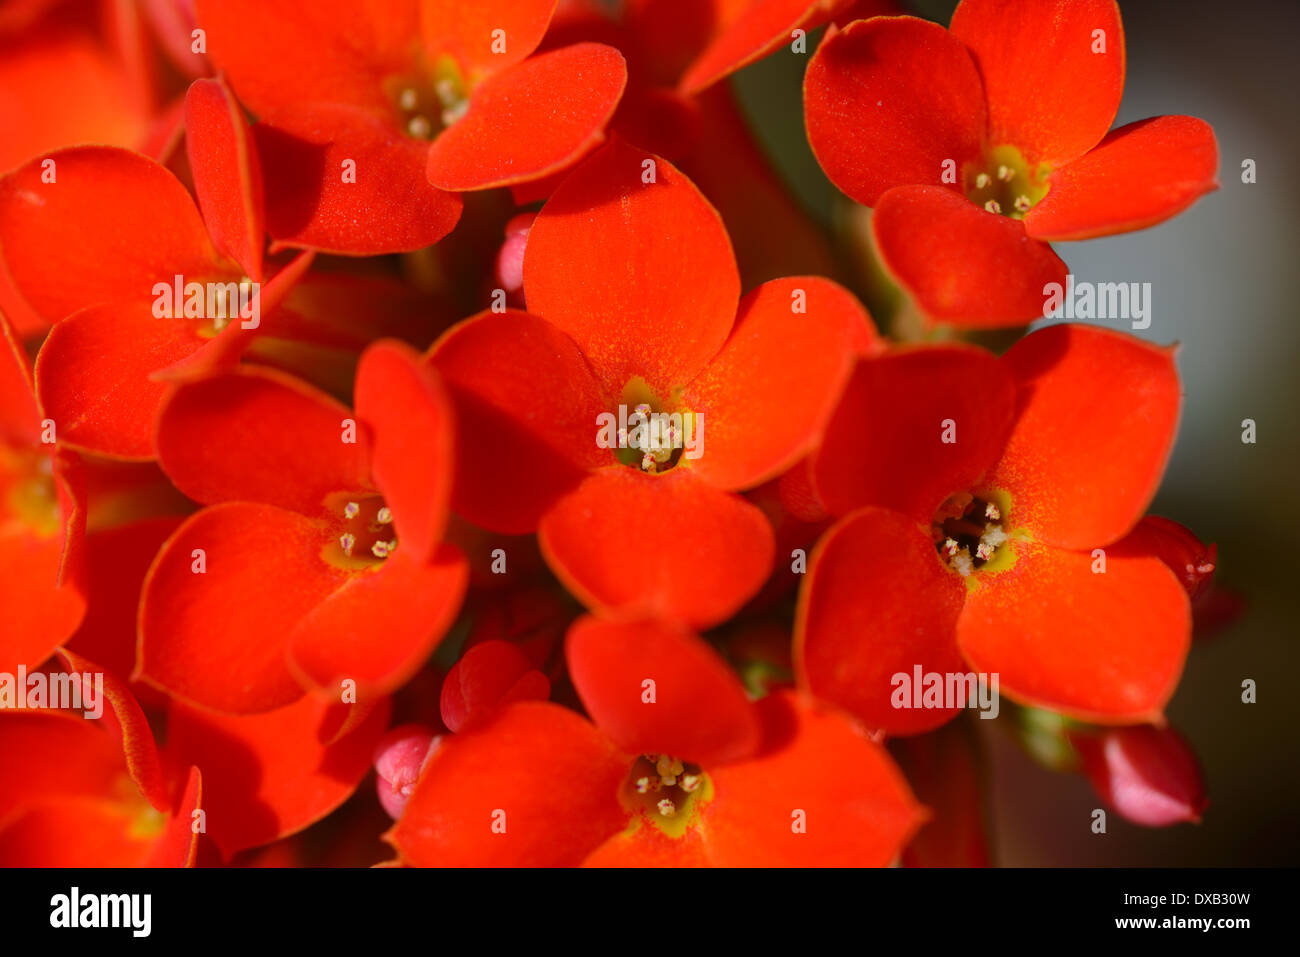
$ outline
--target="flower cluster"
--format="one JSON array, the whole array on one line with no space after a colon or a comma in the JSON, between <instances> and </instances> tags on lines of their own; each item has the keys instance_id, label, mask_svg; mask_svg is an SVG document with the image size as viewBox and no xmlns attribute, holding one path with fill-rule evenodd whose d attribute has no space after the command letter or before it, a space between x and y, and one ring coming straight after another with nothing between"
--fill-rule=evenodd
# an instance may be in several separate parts
<instances>
[{"instance_id":1,"label":"flower cluster","mask_svg":"<svg viewBox=\"0 0 1300 957\"><path fill-rule=\"evenodd\" d=\"M160 0L121 7L74 1L0 5L4 138L0 151L0 865L975 865L989 862L972 717L996 718L1052 768L1089 777L1106 807L1149 827L1196 819L1206 803L1196 758L1164 721L1218 557L1180 524L1147 514L1175 440L1182 393L1173 349L1105 326L1065 322L1022 334L1069 273L1049 243L1141 229L1179 213L1216 186L1216 139L1202 120L1167 115L1112 129L1126 75L1123 27L1113 0L962 0L947 30L884 0L312 0ZM810 217L759 146L726 78L766 56L803 57L806 141L858 227L847 238Z\"/></svg>"}]
</instances>

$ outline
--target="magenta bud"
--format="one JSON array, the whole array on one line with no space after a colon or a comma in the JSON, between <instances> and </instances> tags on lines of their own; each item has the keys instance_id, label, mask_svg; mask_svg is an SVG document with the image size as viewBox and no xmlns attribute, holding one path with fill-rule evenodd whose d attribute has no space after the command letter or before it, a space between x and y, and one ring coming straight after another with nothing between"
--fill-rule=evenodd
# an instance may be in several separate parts
<instances>
[{"instance_id":1,"label":"magenta bud","mask_svg":"<svg viewBox=\"0 0 1300 957\"><path fill-rule=\"evenodd\" d=\"M378 742L374 751L373 763L378 776L377 789L380 803L393 819L399 818L417 783L420 773L428 759L436 752L440 737L427 727L414 724L408 724L391 729Z\"/></svg>"},{"instance_id":2,"label":"magenta bud","mask_svg":"<svg viewBox=\"0 0 1300 957\"><path fill-rule=\"evenodd\" d=\"M523 263L527 240L535 216L534 212L514 216L505 227L506 238L498 254L497 261L497 279L501 287L508 293L512 295L520 293L523 287Z\"/></svg>"},{"instance_id":3,"label":"magenta bud","mask_svg":"<svg viewBox=\"0 0 1300 957\"><path fill-rule=\"evenodd\" d=\"M1199 822L1201 814L1208 805L1202 773L1194 753L1184 739L1175 731L1145 725L1107 729L1071 736L1083 760L1084 772L1100 796L1118 813L1131 822L1148 827L1162 827L1184 822Z\"/></svg>"}]
</instances>

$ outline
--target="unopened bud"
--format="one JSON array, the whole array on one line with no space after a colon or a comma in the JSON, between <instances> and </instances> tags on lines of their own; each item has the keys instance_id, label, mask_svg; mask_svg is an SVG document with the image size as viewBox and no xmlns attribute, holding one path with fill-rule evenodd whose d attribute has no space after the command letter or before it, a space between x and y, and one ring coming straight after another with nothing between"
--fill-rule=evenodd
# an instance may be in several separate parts
<instances>
[{"instance_id":1,"label":"unopened bud","mask_svg":"<svg viewBox=\"0 0 1300 957\"><path fill-rule=\"evenodd\" d=\"M1176 731L1143 725L1107 729L1073 735L1073 744L1083 760L1084 772L1100 796L1118 813L1131 822L1148 827L1161 827L1183 822L1197 822L1208 803L1201 770L1192 749Z\"/></svg>"},{"instance_id":2,"label":"unopened bud","mask_svg":"<svg viewBox=\"0 0 1300 957\"><path fill-rule=\"evenodd\" d=\"M436 751L440 738L430 729L421 725L409 724L392 729L380 739L373 753L373 763L378 776L377 787L379 800L387 813L394 819L399 818L415 787L424 764Z\"/></svg>"}]
</instances>

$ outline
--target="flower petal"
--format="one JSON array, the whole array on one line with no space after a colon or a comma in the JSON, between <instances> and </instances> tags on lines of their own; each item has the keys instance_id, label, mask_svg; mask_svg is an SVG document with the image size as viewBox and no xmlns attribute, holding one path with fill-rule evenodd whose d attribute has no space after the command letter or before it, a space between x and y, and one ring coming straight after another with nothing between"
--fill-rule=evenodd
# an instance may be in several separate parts
<instances>
[{"instance_id":1,"label":"flower petal","mask_svg":"<svg viewBox=\"0 0 1300 957\"><path fill-rule=\"evenodd\" d=\"M44 343L36 361L36 384L41 403L48 417L56 422L59 440L70 446L120 458L144 460L154 457L153 434L157 413L168 388L165 383L152 380L153 373L193 354L204 342L194 331L192 320L159 318L153 316L148 302L114 303L87 308L58 323Z\"/></svg>"},{"instance_id":2,"label":"flower petal","mask_svg":"<svg viewBox=\"0 0 1300 957\"><path fill-rule=\"evenodd\" d=\"M950 31L968 47L982 76L989 112L989 137L991 144L1017 146L1029 163L1058 166L1078 157L1098 143L1113 123L1122 96L1126 69L1124 33L1116 0L962 0L953 16Z\"/></svg>"},{"instance_id":3,"label":"flower petal","mask_svg":"<svg viewBox=\"0 0 1300 957\"><path fill-rule=\"evenodd\" d=\"M815 276L773 280L748 293L741 302L737 322L722 350L684 391L683 406L704 416L702 456L691 466L696 475L718 488L735 489L755 486L789 468L812 447L829 418L853 367L858 339L875 331L869 314L851 293L833 282Z\"/></svg>"},{"instance_id":4,"label":"flower petal","mask_svg":"<svg viewBox=\"0 0 1300 957\"><path fill-rule=\"evenodd\" d=\"M954 173L959 179L963 165L980 157L986 120L982 84L970 56L961 43L940 26L914 17L879 17L853 23L842 31L829 32L810 61L804 83L805 119L810 146L827 175L847 196L873 207L889 188L905 185L942 185L946 162L955 163Z\"/></svg>"},{"instance_id":5,"label":"flower petal","mask_svg":"<svg viewBox=\"0 0 1300 957\"><path fill-rule=\"evenodd\" d=\"M483 313L454 326L433 346L428 359L441 374L454 404L457 422L456 473L453 501L457 511L478 525L503 533L534 532L542 514L564 494L574 488L589 470L610 463L612 452L597 447L597 416L609 406L585 359L569 336L546 320L512 310L502 314Z\"/></svg>"},{"instance_id":6,"label":"flower petal","mask_svg":"<svg viewBox=\"0 0 1300 957\"><path fill-rule=\"evenodd\" d=\"M1104 546L1124 536L1141 518L1158 487L1175 435L1181 401L1181 388L1171 348L1154 346L1129 335L1090 326L1066 324L1044 328L1021 340L1002 358L1017 381L1017 416L1003 456L987 478L987 484L1010 495L1010 526L1029 530L1037 541L1065 548Z\"/></svg>"},{"instance_id":7,"label":"flower petal","mask_svg":"<svg viewBox=\"0 0 1300 957\"><path fill-rule=\"evenodd\" d=\"M759 716L739 679L718 653L690 630L667 620L653 618L606 620L586 616L571 626L566 642L566 656L573 685L596 726L624 750L633 753L670 754L683 760L709 765L739 760L753 753L760 742ZM653 698L647 702L646 681L653 682Z\"/></svg>"},{"instance_id":8,"label":"flower petal","mask_svg":"<svg viewBox=\"0 0 1300 957\"><path fill-rule=\"evenodd\" d=\"M524 652L512 642L494 639L478 643L467 650L448 672L440 692L440 712L444 725L452 731L458 733L483 725L503 707L511 702L526 700L548 700L550 692L550 682L541 672L535 669Z\"/></svg>"},{"instance_id":9,"label":"flower petal","mask_svg":"<svg viewBox=\"0 0 1300 957\"><path fill-rule=\"evenodd\" d=\"M57 321L82 308L99 304L149 303L155 282L169 282L178 274L197 280L222 277L230 269L219 260L190 195L170 171L144 156L122 149L89 146L69 148L35 159L0 180L0 249L15 285L29 303L50 321Z\"/></svg>"},{"instance_id":10,"label":"flower petal","mask_svg":"<svg viewBox=\"0 0 1300 957\"><path fill-rule=\"evenodd\" d=\"M352 106L318 103L282 109L264 115L253 129L264 172L267 201L267 230L280 244L351 255L371 255L412 251L434 244L450 233L461 215L461 198L431 186L425 176L429 144L403 135L394 123Z\"/></svg>"},{"instance_id":11,"label":"flower petal","mask_svg":"<svg viewBox=\"0 0 1300 957\"><path fill-rule=\"evenodd\" d=\"M12 446L36 447L40 442L42 417L35 398L32 368L19 336L4 314L0 311L0 443Z\"/></svg>"},{"instance_id":12,"label":"flower petal","mask_svg":"<svg viewBox=\"0 0 1300 957\"><path fill-rule=\"evenodd\" d=\"M207 33L209 55L226 74L240 99L258 115L285 106L324 103L352 105L380 115L396 113L392 90L385 88L385 80L410 74L417 66L417 46L411 42L419 30L415 0L316 0L307 4L270 4L254 0L197 0L198 25Z\"/></svg>"},{"instance_id":13,"label":"flower petal","mask_svg":"<svg viewBox=\"0 0 1300 957\"><path fill-rule=\"evenodd\" d=\"M136 676L184 700L221 711L240 714L264 712L288 705L302 696L303 688L289 670L285 652L294 629L304 616L345 581L348 573L325 563L320 554L328 542L328 529L295 513L267 505L231 503L207 507L187 520L163 547L147 575L141 600L139 657Z\"/></svg>"},{"instance_id":14,"label":"flower petal","mask_svg":"<svg viewBox=\"0 0 1300 957\"><path fill-rule=\"evenodd\" d=\"M1048 708L1085 721L1126 723L1156 719L1178 683L1190 642L1191 620L1187 595L1171 571L1157 557L1106 554L1103 567L1094 555L1025 541L1012 542L1016 562L1006 570L980 575L958 622L958 643L973 670L998 674L1002 692L1028 705Z\"/></svg>"},{"instance_id":15,"label":"flower petal","mask_svg":"<svg viewBox=\"0 0 1300 957\"><path fill-rule=\"evenodd\" d=\"M632 760L582 717L550 702L520 702L508 706L496 719L480 729L443 737L425 766L420 781L401 818L386 837L409 863L416 866L573 866L625 825L629 816L617 799L617 790L632 767Z\"/></svg>"},{"instance_id":16,"label":"flower petal","mask_svg":"<svg viewBox=\"0 0 1300 957\"><path fill-rule=\"evenodd\" d=\"M627 81L626 63L616 48L594 43L580 43L533 57L487 79L472 94L466 114L436 137L428 152L427 174L429 182L442 189L457 191L489 189L542 178L569 166L603 137L602 129L614 113Z\"/></svg>"},{"instance_id":17,"label":"flower petal","mask_svg":"<svg viewBox=\"0 0 1300 957\"><path fill-rule=\"evenodd\" d=\"M673 388L686 385L722 347L734 321L739 295L739 279L729 239L716 211L690 182L669 163L616 140L584 161L546 204L531 228L524 264L525 293L530 311L567 331L611 395L619 396L632 378L639 377L665 401Z\"/></svg>"},{"instance_id":18,"label":"flower petal","mask_svg":"<svg viewBox=\"0 0 1300 957\"><path fill-rule=\"evenodd\" d=\"M264 195L261 169L248 124L240 106L221 80L199 79L191 85L186 96L186 145L200 208L213 240L219 250L238 263L252 280L261 283L264 236Z\"/></svg>"},{"instance_id":19,"label":"flower petal","mask_svg":"<svg viewBox=\"0 0 1300 957\"><path fill-rule=\"evenodd\" d=\"M794 644L796 676L801 687L857 716L870 728L894 734L912 734L935 729L958 713L955 707L921 707L926 676L966 672L954 638L965 592L961 579L941 563L933 542L915 522L894 511L867 507L844 518L828 531L813 552L797 610Z\"/></svg>"},{"instance_id":20,"label":"flower petal","mask_svg":"<svg viewBox=\"0 0 1300 957\"><path fill-rule=\"evenodd\" d=\"M309 695L296 703L265 714L247 716L221 715L174 702L168 712L166 757L180 766L199 766L203 776L203 799L209 835L226 856L245 848L265 844L298 831L328 815L351 795L369 770L373 748L386 728L391 708L385 699L361 725L331 745L321 744L317 730L329 719L333 705Z\"/></svg>"},{"instance_id":21,"label":"flower petal","mask_svg":"<svg viewBox=\"0 0 1300 957\"><path fill-rule=\"evenodd\" d=\"M351 410L324 393L287 374L268 368L243 367L179 386L166 399L159 414L156 439L160 467L183 493L204 504L244 500L276 506L315 518L323 512L327 495L369 488L367 438L359 431L355 444L344 441Z\"/></svg>"},{"instance_id":22,"label":"flower petal","mask_svg":"<svg viewBox=\"0 0 1300 957\"><path fill-rule=\"evenodd\" d=\"M680 81L680 88L686 95L693 95L747 65L763 58L788 42L794 30L802 28L805 32L819 26L826 18L828 7L834 5L834 0L757 0L746 5L741 13L717 30L708 44L690 64Z\"/></svg>"},{"instance_id":23,"label":"flower petal","mask_svg":"<svg viewBox=\"0 0 1300 957\"><path fill-rule=\"evenodd\" d=\"M449 398L436 371L424 364L413 348L394 340L382 340L370 346L362 355L357 372L355 398L358 419L367 426L371 440L371 475L390 508L404 552L421 561L431 559L445 530L453 476L452 453L454 447L453 414Z\"/></svg>"},{"instance_id":24,"label":"flower petal","mask_svg":"<svg viewBox=\"0 0 1300 957\"><path fill-rule=\"evenodd\" d=\"M0 607L4 608L4 630L0 642L0 673L14 674L18 665L36 667L75 632L85 612L86 602L76 587L69 586L59 587L58 581L64 542L63 535L44 536L6 531L0 534Z\"/></svg>"},{"instance_id":25,"label":"flower petal","mask_svg":"<svg viewBox=\"0 0 1300 957\"><path fill-rule=\"evenodd\" d=\"M353 574L332 593L309 610L289 633L289 651L292 667L309 684L335 694L345 679L355 682L358 703L397 690L425 663L455 617L469 577L465 559L457 549L447 545L428 558L406 551L404 545L375 570Z\"/></svg>"},{"instance_id":26,"label":"flower petal","mask_svg":"<svg viewBox=\"0 0 1300 957\"><path fill-rule=\"evenodd\" d=\"M845 716L814 706L796 694L786 692L767 696L756 703L765 726L766 744L757 757L707 771L714 782L715 799L700 810L713 865L723 867L822 866L887 866L894 860L923 820L923 812L913 797L904 778L882 746L867 739Z\"/></svg>"},{"instance_id":27,"label":"flower petal","mask_svg":"<svg viewBox=\"0 0 1300 957\"><path fill-rule=\"evenodd\" d=\"M496 73L527 58L540 44L555 11L557 0L478 0L472 4L458 0L420 0L419 15L427 56L432 63L441 55L451 56L460 68L472 77Z\"/></svg>"},{"instance_id":28,"label":"flower petal","mask_svg":"<svg viewBox=\"0 0 1300 957\"><path fill-rule=\"evenodd\" d=\"M774 547L773 531L759 510L738 496L720 491L691 475L684 467L653 477L620 465L596 471L545 515L539 529L539 543L553 572L589 607L664 615L702 629L727 619L758 590L772 566ZM661 533L654 529L660 517L667 520Z\"/></svg>"},{"instance_id":29,"label":"flower petal","mask_svg":"<svg viewBox=\"0 0 1300 957\"><path fill-rule=\"evenodd\" d=\"M1085 239L1146 228L1168 219L1190 206L1198 198L1218 187L1216 175L1218 156L1217 143L1212 128L1202 120L1186 116L1162 116L1132 123L1111 132L1092 150L1052 173L1049 192L1025 217L1024 224L1031 237L1055 241Z\"/></svg>"},{"instance_id":30,"label":"flower petal","mask_svg":"<svg viewBox=\"0 0 1300 957\"><path fill-rule=\"evenodd\" d=\"M1065 283L1067 267L1047 244L1029 237L1022 222L985 211L957 193L939 187L919 186L894 188L881 198L872 217L872 230L883 261L890 273L915 297L923 311L933 319L947 321L966 329L1019 325L1044 317L1045 284Z\"/></svg>"},{"instance_id":31,"label":"flower petal","mask_svg":"<svg viewBox=\"0 0 1300 957\"><path fill-rule=\"evenodd\" d=\"M1015 406L1015 381L997 357L977 347L951 344L897 349L880 357L860 361L824 433L812 464L812 482L817 497L834 515L867 505L883 505L927 524L949 495L966 490L997 460L1009 433Z\"/></svg>"}]
</instances>

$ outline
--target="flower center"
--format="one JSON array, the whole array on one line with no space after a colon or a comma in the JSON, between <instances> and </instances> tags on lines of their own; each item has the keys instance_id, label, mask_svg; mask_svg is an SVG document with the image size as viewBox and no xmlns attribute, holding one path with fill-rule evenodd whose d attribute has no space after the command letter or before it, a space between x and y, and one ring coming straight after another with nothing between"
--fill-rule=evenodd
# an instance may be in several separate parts
<instances>
[{"instance_id":1,"label":"flower center","mask_svg":"<svg viewBox=\"0 0 1300 957\"><path fill-rule=\"evenodd\" d=\"M350 495L346 493L330 497L327 503L327 511L334 520L331 527L332 538L327 547L327 557L336 564L348 567L368 567L383 561L397 550L398 542L391 512L381 495L373 494Z\"/></svg>"},{"instance_id":2,"label":"flower center","mask_svg":"<svg viewBox=\"0 0 1300 957\"><path fill-rule=\"evenodd\" d=\"M932 522L931 535L941 558L949 567L964 577L986 566L1006 551L1009 536L1004 529L1006 518L1002 507L991 497L982 497L965 491L951 497L940 507Z\"/></svg>"},{"instance_id":3,"label":"flower center","mask_svg":"<svg viewBox=\"0 0 1300 957\"><path fill-rule=\"evenodd\" d=\"M644 818L671 836L679 837L686 832L700 806L712 798L713 792L711 780L698 766L665 754L646 754L639 757L632 767L623 788L621 797L624 805L634 812L640 812Z\"/></svg>"},{"instance_id":4,"label":"flower center","mask_svg":"<svg viewBox=\"0 0 1300 957\"><path fill-rule=\"evenodd\" d=\"M968 163L963 170L965 192L969 199L989 212L1019 220L1045 196L1049 188L1045 168L1031 169L1017 148L1009 145L995 147L979 162Z\"/></svg>"},{"instance_id":5,"label":"flower center","mask_svg":"<svg viewBox=\"0 0 1300 957\"><path fill-rule=\"evenodd\" d=\"M408 135L418 140L430 140L463 117L469 106L468 90L459 69L449 57L442 57L431 77L402 78L391 83L389 94L402 125Z\"/></svg>"},{"instance_id":6,"label":"flower center","mask_svg":"<svg viewBox=\"0 0 1300 957\"><path fill-rule=\"evenodd\" d=\"M44 537L48 537L57 533L61 524L61 514L57 488L53 473L53 460L49 454L36 450L10 448L0 445L0 532L13 522Z\"/></svg>"}]
</instances>

